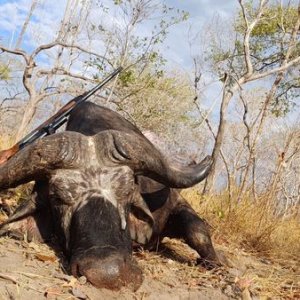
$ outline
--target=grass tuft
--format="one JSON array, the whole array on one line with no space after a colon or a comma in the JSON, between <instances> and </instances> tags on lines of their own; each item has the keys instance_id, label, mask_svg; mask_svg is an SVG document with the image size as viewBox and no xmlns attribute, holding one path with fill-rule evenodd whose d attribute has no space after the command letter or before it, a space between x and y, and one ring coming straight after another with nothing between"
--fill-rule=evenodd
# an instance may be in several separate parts
<instances>
[{"instance_id":1,"label":"grass tuft","mask_svg":"<svg viewBox=\"0 0 300 300\"><path fill-rule=\"evenodd\" d=\"M245 278L251 281L251 290L254 295L258 295L264 299L296 299L300 298L300 224L299 211L292 213L287 217L276 215L272 206L272 200L266 194L254 200L251 196L244 197L238 203L234 196L229 202L229 198L226 192L216 195L211 195L203 197L194 189L182 190L182 194L200 215L210 224L214 242L217 247L223 247L227 257L234 261L238 262L236 267L243 270L242 280Z\"/></svg>"}]
</instances>

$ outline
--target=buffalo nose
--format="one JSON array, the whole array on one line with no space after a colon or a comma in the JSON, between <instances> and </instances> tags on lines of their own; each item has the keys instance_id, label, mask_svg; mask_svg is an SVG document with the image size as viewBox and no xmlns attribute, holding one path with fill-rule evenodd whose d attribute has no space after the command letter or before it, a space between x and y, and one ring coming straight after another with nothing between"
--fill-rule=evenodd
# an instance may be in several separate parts
<instances>
[{"instance_id":1,"label":"buffalo nose","mask_svg":"<svg viewBox=\"0 0 300 300\"><path fill-rule=\"evenodd\" d=\"M136 291L140 286L142 284L143 278L142 272L135 261L130 257L125 257L121 255L114 255L106 257L105 259L100 259L96 257L84 257L79 260L71 261L71 271L74 276L85 276L90 283L99 288L106 288L112 290L118 290L125 286L131 290Z\"/></svg>"}]
</instances>

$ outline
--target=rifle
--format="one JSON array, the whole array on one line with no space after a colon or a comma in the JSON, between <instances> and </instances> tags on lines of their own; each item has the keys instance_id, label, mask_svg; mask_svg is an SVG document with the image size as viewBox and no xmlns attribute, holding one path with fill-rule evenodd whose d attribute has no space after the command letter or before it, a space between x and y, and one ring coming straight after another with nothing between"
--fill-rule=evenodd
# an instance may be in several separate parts
<instances>
[{"instance_id":1,"label":"rifle","mask_svg":"<svg viewBox=\"0 0 300 300\"><path fill-rule=\"evenodd\" d=\"M44 136L52 134L67 121L69 116L73 109L81 103L85 101L97 91L103 87L107 83L119 73L124 69L120 67L115 70L109 75L101 82L89 91L81 95L76 97L63 106L60 110L47 120L27 135L13 146L6 150L0 151L0 165L4 163L19 151L27 145Z\"/></svg>"}]
</instances>

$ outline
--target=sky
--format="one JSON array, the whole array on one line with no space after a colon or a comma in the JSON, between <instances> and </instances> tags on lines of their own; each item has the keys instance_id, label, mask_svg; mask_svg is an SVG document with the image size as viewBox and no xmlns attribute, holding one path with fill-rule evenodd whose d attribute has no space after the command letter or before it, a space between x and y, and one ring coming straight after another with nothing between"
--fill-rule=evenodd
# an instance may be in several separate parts
<instances>
[{"instance_id":1,"label":"sky","mask_svg":"<svg viewBox=\"0 0 300 300\"><path fill-rule=\"evenodd\" d=\"M199 31L212 21L214 16L219 16L227 19L233 16L238 7L238 0L213 0L215 1L207 0L167 0L168 5L173 5L188 12L190 16L187 22L177 25L169 34L169 36L166 42L166 46L167 56L171 63L174 63L177 67L185 68L191 65L191 59L188 34L192 35ZM192 28L192 33L190 33L190 28Z\"/></svg>"},{"instance_id":2,"label":"sky","mask_svg":"<svg viewBox=\"0 0 300 300\"><path fill-rule=\"evenodd\" d=\"M188 12L189 16L188 20L174 26L169 30L166 41L162 46L162 52L167 61L166 68L170 70L179 70L190 76L193 81L193 62L191 54L190 40L190 36L204 28L212 19L216 15L230 19L234 14L238 7L238 0L163 0L167 6ZM66 6L68 0L38 0L38 4L34 12L34 14L20 48L30 52L38 46L55 40ZM0 43L9 48L14 48L21 28L30 9L33 0L0 0ZM219 83L216 83L205 90L203 105L209 107L219 99L222 91ZM39 56L38 65L46 67L51 64L49 55L44 53ZM140 27L141 34L146 35L151 33L151 21ZM73 74L75 69L75 73L82 74L82 66L78 60L73 65ZM105 16L99 14L97 10L92 10L90 17L98 21ZM113 6L113 0L93 0L93 3L102 3L106 6ZM109 14L109 19L104 22L120 22L113 14ZM99 42L95 41L93 47L97 52L101 54ZM83 0L73 0L74 2ZM207 104L204 102L207 98ZM80 45L84 46L84 42Z\"/></svg>"},{"instance_id":3,"label":"sky","mask_svg":"<svg viewBox=\"0 0 300 300\"><path fill-rule=\"evenodd\" d=\"M209 25L217 15L230 22L239 9L239 5L238 0L164 0L167 5L189 12L189 17L187 21L174 26L169 31L167 39L162 47L164 56L168 61L168 67L181 70L190 75L191 79L193 78L192 69L193 64L189 42L191 41L190 37L197 32L205 33ZM38 5L27 33L22 44L22 48L29 51L39 45L51 42L56 38L58 29L66 7L67 0L38 0ZM0 0L0 43L12 49L15 45L18 34L31 6L32 0ZM221 96L222 88L218 81L206 89L202 98L207 100L209 110ZM113 0L93 0L94 3L103 3L108 6L113 6ZM146 34L152 30L146 26L151 26L151 22L142 26L141 33ZM103 16L92 10L92 17L99 21ZM106 19L105 22L120 22L117 18L109 14L110 19ZM48 57L45 55L40 63L47 64ZM81 73L81 67L77 65L77 71ZM197 45L193 45L194 51L197 50ZM72 0L80 2L85 0ZM226 28L226 22L223 27ZM97 45L95 44L98 51Z\"/></svg>"},{"instance_id":4,"label":"sky","mask_svg":"<svg viewBox=\"0 0 300 300\"><path fill-rule=\"evenodd\" d=\"M168 62L166 66L170 69L181 70L190 76L193 81L193 62L191 52L197 53L197 45L192 44L190 37L198 33L204 33L217 15L230 22L239 9L239 5L238 0L164 0L168 6L189 12L189 17L187 21L174 26L169 30L167 38L162 47L163 53ZM49 0L38 0L38 4L24 40L21 47L29 52L37 46L42 44L51 42L56 38L59 26L63 16L66 6L67 0L61 0L57 1ZM31 6L32 0L0 0L0 43L10 48L14 48L18 35ZM218 81L215 81L206 88L201 96L204 107L213 113L218 113L218 106L222 91L222 87ZM151 22L142 26L142 34L146 34L151 31ZM40 58L39 64L47 65L49 61L49 57L45 55ZM93 0L94 2L102 3L113 6L113 0ZM97 20L102 18L97 11L92 11L91 16ZM113 22L120 22L116 17L109 15L110 19L104 21ZM76 70L79 74L82 69L81 65L77 64ZM94 48L100 49L95 43ZM73 0L74 2L83 0ZM193 48L191 51L191 43Z\"/></svg>"},{"instance_id":5,"label":"sky","mask_svg":"<svg viewBox=\"0 0 300 300\"><path fill-rule=\"evenodd\" d=\"M213 1L207 0L166 0L166 4L188 12L190 16L188 21L173 27L170 31L163 48L164 54L171 66L184 69L191 65L191 59L188 34L191 26L195 30L199 30L217 14L223 17L230 17L238 6L238 0L217 0ZM48 42L53 38L63 14L66 4L66 0L55 1L49 0L38 0L39 4L28 32L22 46L26 50L33 46L35 42L42 43ZM0 0L0 43L12 48L15 44L18 33L30 8L31 0ZM108 2L107 0L102 2Z\"/></svg>"},{"instance_id":6,"label":"sky","mask_svg":"<svg viewBox=\"0 0 300 300\"><path fill-rule=\"evenodd\" d=\"M193 61L191 52L197 50L197 45L193 45L193 50L190 45L191 37L209 24L216 15L229 19L233 16L238 7L238 0L164 0L166 5L189 13L188 20L170 28L165 42L161 47L164 57L167 61L166 68L170 70L179 70L189 75L192 81L193 75ZM57 1L49 0L38 0L38 4L22 44L21 48L30 52L39 45L51 42L56 38L59 26L63 16L66 6L67 0L61 0ZM14 48L18 35L31 6L32 0L0 0L0 43L10 48ZM220 99L221 88L217 83L205 90L204 98L208 100L208 107L214 102L209 99ZM140 34L146 35L151 33L151 27L153 24L151 21L139 27ZM47 66L51 63L48 55L42 54L39 58L39 65ZM99 15L97 10L92 10L90 17L98 20L106 16ZM79 75L82 71L82 66L79 61L72 66ZM109 18L103 22L120 22L113 14L109 14ZM107 6L113 6L113 0L97 0ZM97 52L101 54L99 41L94 41L93 47ZM80 0L72 0L75 2ZM92 2L96 4L96 0Z\"/></svg>"}]
</instances>

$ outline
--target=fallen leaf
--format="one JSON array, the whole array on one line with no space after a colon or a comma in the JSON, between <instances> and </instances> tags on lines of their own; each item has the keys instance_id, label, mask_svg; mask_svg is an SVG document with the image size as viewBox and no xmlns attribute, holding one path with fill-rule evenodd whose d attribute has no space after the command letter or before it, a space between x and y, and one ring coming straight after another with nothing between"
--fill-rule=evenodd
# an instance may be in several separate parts
<instances>
[{"instance_id":1,"label":"fallen leaf","mask_svg":"<svg viewBox=\"0 0 300 300\"><path fill-rule=\"evenodd\" d=\"M69 275L58 273L59 272L55 272L51 275L54 277L62 280L69 281L67 282L72 281L70 280L74 277Z\"/></svg>"},{"instance_id":2,"label":"fallen leaf","mask_svg":"<svg viewBox=\"0 0 300 300\"><path fill-rule=\"evenodd\" d=\"M241 290L243 290L250 287L252 283L252 280L248 278L240 278L236 277L235 280L235 282Z\"/></svg>"},{"instance_id":3,"label":"fallen leaf","mask_svg":"<svg viewBox=\"0 0 300 300\"><path fill-rule=\"evenodd\" d=\"M49 287L49 289L48 287L44 293L44 295L46 298L50 298L55 296L59 296L64 294L61 288L59 287Z\"/></svg>"},{"instance_id":4,"label":"fallen leaf","mask_svg":"<svg viewBox=\"0 0 300 300\"><path fill-rule=\"evenodd\" d=\"M252 300L252 298L249 290L247 289L249 288L245 288L242 293L242 300Z\"/></svg>"},{"instance_id":5,"label":"fallen leaf","mask_svg":"<svg viewBox=\"0 0 300 300\"><path fill-rule=\"evenodd\" d=\"M35 251L39 252L40 250L40 249L39 245L36 244L32 242L30 242L29 244L28 242L28 247L35 250Z\"/></svg>"},{"instance_id":6,"label":"fallen leaf","mask_svg":"<svg viewBox=\"0 0 300 300\"><path fill-rule=\"evenodd\" d=\"M81 285L85 285L87 282L87 278L84 276L82 276L78 278L78 280Z\"/></svg>"},{"instance_id":7,"label":"fallen leaf","mask_svg":"<svg viewBox=\"0 0 300 300\"><path fill-rule=\"evenodd\" d=\"M87 295L84 294L80 289L76 288L73 287L72 289L72 293L76 298L83 299L87 299Z\"/></svg>"},{"instance_id":8,"label":"fallen leaf","mask_svg":"<svg viewBox=\"0 0 300 300\"><path fill-rule=\"evenodd\" d=\"M57 256L51 255L47 255L39 253L37 253L36 252L35 257L38 259L44 262L48 261L53 262L55 262L57 258L55 257Z\"/></svg>"},{"instance_id":9,"label":"fallen leaf","mask_svg":"<svg viewBox=\"0 0 300 300\"><path fill-rule=\"evenodd\" d=\"M78 281L75 277L71 277L70 281L65 283L64 282L62 286L65 287L71 287L73 288L77 285Z\"/></svg>"}]
</instances>

